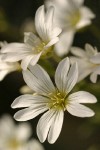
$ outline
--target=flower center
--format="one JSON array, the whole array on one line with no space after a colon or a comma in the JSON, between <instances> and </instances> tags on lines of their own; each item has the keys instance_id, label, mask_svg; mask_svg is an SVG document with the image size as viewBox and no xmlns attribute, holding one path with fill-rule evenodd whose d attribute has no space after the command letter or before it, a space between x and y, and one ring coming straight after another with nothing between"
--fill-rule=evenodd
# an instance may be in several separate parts
<instances>
[{"instance_id":1,"label":"flower center","mask_svg":"<svg viewBox=\"0 0 100 150\"><path fill-rule=\"evenodd\" d=\"M56 93L52 94L50 94L50 100L48 105L50 109L52 108L57 109L61 109L65 110L67 101L65 97L58 91Z\"/></svg>"},{"instance_id":2,"label":"flower center","mask_svg":"<svg viewBox=\"0 0 100 150\"><path fill-rule=\"evenodd\" d=\"M19 146L20 145L19 141L13 138L11 139L10 139L7 146L12 149L16 150Z\"/></svg>"},{"instance_id":3,"label":"flower center","mask_svg":"<svg viewBox=\"0 0 100 150\"><path fill-rule=\"evenodd\" d=\"M76 25L79 21L81 17L79 10L76 11L70 15L70 18L69 18L71 26L73 27L77 26Z\"/></svg>"},{"instance_id":4,"label":"flower center","mask_svg":"<svg viewBox=\"0 0 100 150\"><path fill-rule=\"evenodd\" d=\"M44 56L52 50L52 47L45 48L45 45L46 47L47 43L42 42L38 45L37 45L33 48L34 54L38 54L38 53L42 52L42 56Z\"/></svg>"},{"instance_id":5,"label":"flower center","mask_svg":"<svg viewBox=\"0 0 100 150\"><path fill-rule=\"evenodd\" d=\"M38 44L34 47L33 47L32 51L33 50L35 54L37 54L41 52L42 51L43 51L45 45L47 45L43 42L42 42Z\"/></svg>"}]
</instances>

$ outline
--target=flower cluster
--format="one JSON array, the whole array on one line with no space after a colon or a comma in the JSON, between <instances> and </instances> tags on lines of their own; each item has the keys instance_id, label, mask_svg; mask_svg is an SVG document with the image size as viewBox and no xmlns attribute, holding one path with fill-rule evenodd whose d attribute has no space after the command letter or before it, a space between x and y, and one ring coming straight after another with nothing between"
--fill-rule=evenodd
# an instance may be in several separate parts
<instances>
[{"instance_id":1,"label":"flower cluster","mask_svg":"<svg viewBox=\"0 0 100 150\"><path fill-rule=\"evenodd\" d=\"M97 77L100 73L100 54L95 47L94 49L90 44L85 44L85 50L78 47L71 47L73 42L75 33L81 28L87 25L91 25L91 20L96 17L93 12L83 4L84 0L46 0L44 5L40 6L37 10L35 16L35 23L36 34L31 32L24 32L24 43L11 43L1 42L0 61L0 81L9 73L13 71L22 71L23 77L25 82L29 88L25 87L21 89L24 94L16 98L11 105L12 108L24 108L15 113L14 118L18 121L26 121L34 118L43 113L44 113L38 122L37 127L37 135L40 141L43 142L47 139L49 143L53 144L58 138L60 134L62 127L64 119L64 112L68 111L71 115L79 117L91 117L95 114L93 110L84 105L88 103L92 104L97 102L96 97L90 93L82 90L76 92L72 92L72 90L77 83L78 82L86 77L90 74L90 78L93 83L97 82ZM0 132L2 138L0 142L2 142L4 147L1 149L8 150L26 150L27 145L23 148L19 148L19 145L23 146L23 144L30 132L28 129L28 134L26 134L28 128L23 125L18 126L18 128L14 126L11 120L7 119L8 121L7 128L5 123L6 119L5 117L4 121L1 121ZM53 82L48 74L39 63L39 59L45 60L51 57L53 60L55 56L60 57L61 60L58 64L54 77L55 82ZM74 56L66 57L66 54L70 51ZM3 133L1 132L4 125L6 130ZM64 59L61 59L63 55ZM7 145L10 148L6 148ZM12 139L13 135L15 137Z\"/></svg>"},{"instance_id":2,"label":"flower cluster","mask_svg":"<svg viewBox=\"0 0 100 150\"><path fill-rule=\"evenodd\" d=\"M22 123L18 125L16 125L11 116L7 114L1 117L3 118L0 118L0 150L34 150L32 149L37 150L37 149L40 150L44 150L44 149L40 143L36 140L35 139L29 140L30 137L32 133L32 131L31 127L29 123Z\"/></svg>"},{"instance_id":3,"label":"flower cluster","mask_svg":"<svg viewBox=\"0 0 100 150\"><path fill-rule=\"evenodd\" d=\"M82 80L83 79L90 74L91 74L90 76L90 80L94 83L96 83L97 79L97 75L100 75L100 51L99 53L96 47L94 49L90 44L86 44L85 46L85 50L82 49L77 47L72 47L71 49L72 55L73 53L76 57L73 56L72 58L71 56L72 62L76 62L77 61L79 69L79 76L78 81Z\"/></svg>"}]
</instances>

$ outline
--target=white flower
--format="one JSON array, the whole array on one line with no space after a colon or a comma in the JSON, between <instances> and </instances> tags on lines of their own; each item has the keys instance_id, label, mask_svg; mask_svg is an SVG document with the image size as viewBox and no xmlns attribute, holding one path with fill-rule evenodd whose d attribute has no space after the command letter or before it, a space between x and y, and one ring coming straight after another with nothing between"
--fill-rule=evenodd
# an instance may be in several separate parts
<instances>
[{"instance_id":1,"label":"white flower","mask_svg":"<svg viewBox=\"0 0 100 150\"><path fill-rule=\"evenodd\" d=\"M4 115L6 116L2 116L2 118L0 120L0 150L26 150L25 147L26 143L27 143L30 136L31 136L31 131L32 133L30 125L27 123L22 123L18 125L15 124L12 119L9 115ZM27 150L29 150L28 148Z\"/></svg>"},{"instance_id":2,"label":"white flower","mask_svg":"<svg viewBox=\"0 0 100 150\"><path fill-rule=\"evenodd\" d=\"M45 12L45 10L44 5L42 6L40 6L37 11L35 17L35 26L38 36L31 32L25 33L24 42L25 43L12 43L2 48L1 52L5 54L4 55L2 59L8 62L15 62L21 60L22 60L21 65L24 70L26 70L30 62L31 65L35 65L38 61L41 56L45 56L46 54L52 50L52 46L59 41L58 35L61 33L61 29L56 27L54 29L53 24L53 20L54 8L52 7L49 8L47 12Z\"/></svg>"},{"instance_id":3,"label":"white flower","mask_svg":"<svg viewBox=\"0 0 100 150\"><path fill-rule=\"evenodd\" d=\"M15 71L19 70L20 66L19 63L15 62L6 62L2 60L2 54L0 54L0 81L2 81L5 77L6 75L14 71ZM6 45L8 45L6 41L4 42L0 42L0 47L2 48Z\"/></svg>"},{"instance_id":4,"label":"white flower","mask_svg":"<svg viewBox=\"0 0 100 150\"><path fill-rule=\"evenodd\" d=\"M20 66L19 63L15 62L9 63L11 62L6 62L2 60L2 56L0 54L0 81L2 81L5 77L5 76L14 71L15 71L19 70Z\"/></svg>"},{"instance_id":5,"label":"white flower","mask_svg":"<svg viewBox=\"0 0 100 150\"><path fill-rule=\"evenodd\" d=\"M45 4L47 7L48 9L50 6L54 6L55 7L54 20L54 24L62 28L63 30L63 31L60 35L60 39L58 43L54 46L56 46L55 49L58 54L59 55L61 56L67 54L69 49L72 44L75 32L81 28L87 25L90 25L91 23L91 18L92 20L95 16L92 11L88 8L84 6L83 5L84 0L45 0Z\"/></svg>"},{"instance_id":6,"label":"white flower","mask_svg":"<svg viewBox=\"0 0 100 150\"><path fill-rule=\"evenodd\" d=\"M25 148L25 150L44 150L44 148L40 142L38 140L34 139L30 141L29 141Z\"/></svg>"},{"instance_id":7,"label":"white flower","mask_svg":"<svg viewBox=\"0 0 100 150\"><path fill-rule=\"evenodd\" d=\"M90 74L90 80L94 83L96 83L97 79L97 75L100 75L100 52L97 51L97 48L93 48L90 44L86 44L85 46L85 50L77 47L73 47L71 50L72 54L73 54L77 57L71 57L72 62L76 62L77 60L79 71L79 76L78 81L82 80Z\"/></svg>"},{"instance_id":8,"label":"white flower","mask_svg":"<svg viewBox=\"0 0 100 150\"><path fill-rule=\"evenodd\" d=\"M82 117L90 117L94 115L93 111L87 107L81 104L82 103L94 103L97 101L95 97L91 94L87 92L81 91L71 94L69 94L72 89L76 83L77 82L78 74L77 64L76 63L71 66L68 58L64 58L59 64L56 71L55 76L55 80L56 88L53 84L49 76L45 70L40 66L37 64L34 66L29 66L29 70L27 70L23 71L23 75L24 79L28 86L36 92L36 94L28 94L20 96L13 101L12 106L11 104L12 108L24 108L16 113L14 116L15 119L19 121L24 121L32 119L44 112L45 112L43 116L40 119L37 126L37 134L41 142L44 142L47 138L49 143L54 143L57 139L61 131L62 126L64 117L64 111L66 110L71 114L75 116Z\"/></svg>"},{"instance_id":9,"label":"white flower","mask_svg":"<svg viewBox=\"0 0 100 150\"><path fill-rule=\"evenodd\" d=\"M22 86L20 89L20 93L23 94L32 94L33 92L33 90L31 89L26 85Z\"/></svg>"}]
</instances>

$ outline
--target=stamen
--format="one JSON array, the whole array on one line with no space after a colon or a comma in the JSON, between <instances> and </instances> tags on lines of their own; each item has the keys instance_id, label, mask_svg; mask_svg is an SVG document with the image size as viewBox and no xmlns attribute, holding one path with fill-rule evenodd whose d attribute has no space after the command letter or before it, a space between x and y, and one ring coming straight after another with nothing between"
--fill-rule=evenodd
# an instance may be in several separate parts
<instances>
[{"instance_id":1,"label":"stamen","mask_svg":"<svg viewBox=\"0 0 100 150\"><path fill-rule=\"evenodd\" d=\"M32 49L34 53L34 54L38 54L38 53L42 52L42 56L44 56L52 50L52 46L47 48L44 47L48 44L47 43L41 42L40 44L32 48Z\"/></svg>"},{"instance_id":2,"label":"stamen","mask_svg":"<svg viewBox=\"0 0 100 150\"><path fill-rule=\"evenodd\" d=\"M53 108L57 109L61 109L65 110L66 104L66 99L57 89L56 93L51 94L53 93L51 93L49 94L50 98L50 100L48 104L48 105L50 109Z\"/></svg>"}]
</instances>

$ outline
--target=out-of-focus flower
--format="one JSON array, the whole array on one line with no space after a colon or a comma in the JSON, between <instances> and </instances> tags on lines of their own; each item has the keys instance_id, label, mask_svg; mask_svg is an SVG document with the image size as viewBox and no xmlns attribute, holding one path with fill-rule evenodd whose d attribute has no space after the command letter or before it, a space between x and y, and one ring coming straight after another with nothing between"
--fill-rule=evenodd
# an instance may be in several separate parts
<instances>
[{"instance_id":1,"label":"out-of-focus flower","mask_svg":"<svg viewBox=\"0 0 100 150\"><path fill-rule=\"evenodd\" d=\"M47 7L48 9L50 6L54 6L55 7L54 20L54 25L58 25L57 26L62 28L63 30L63 31L60 35L60 39L58 43L56 44L55 48L57 53L61 56L65 54L67 54L69 49L72 44L74 36L74 35L76 32L76 31L85 26L91 24L91 18L92 20L95 16L91 10L85 6L83 6L83 4L84 0L45 0L45 4Z\"/></svg>"},{"instance_id":2,"label":"out-of-focus flower","mask_svg":"<svg viewBox=\"0 0 100 150\"><path fill-rule=\"evenodd\" d=\"M44 148L40 142L38 140L34 139L30 141L29 141L27 145L26 146L25 150L44 150Z\"/></svg>"},{"instance_id":3,"label":"out-of-focus flower","mask_svg":"<svg viewBox=\"0 0 100 150\"><path fill-rule=\"evenodd\" d=\"M23 32L31 32L36 33L35 26L33 18L27 18L23 23L21 26L20 31L23 35Z\"/></svg>"},{"instance_id":4,"label":"out-of-focus flower","mask_svg":"<svg viewBox=\"0 0 100 150\"><path fill-rule=\"evenodd\" d=\"M45 12L44 4L43 6L42 6L40 6L37 11L35 17L35 27L38 34L38 36L30 32L29 33L25 33L24 42L25 43L12 43L2 48L1 52L5 54L4 55L2 58L4 60L10 62L15 62L21 60L22 60L21 65L21 67L25 70L26 70L30 62L31 65L35 65L38 61L41 56L45 56L47 53L51 52L52 48L53 45L59 41L58 35L61 33L61 29L53 26L53 20L54 8L52 7L49 8L47 12Z\"/></svg>"},{"instance_id":5,"label":"out-of-focus flower","mask_svg":"<svg viewBox=\"0 0 100 150\"><path fill-rule=\"evenodd\" d=\"M12 72L19 70L20 67L19 63L15 62L10 63L12 62L6 62L2 60L2 54L0 54L0 81L2 81L6 75ZM6 45L8 45L6 41L4 42L0 42L0 46L1 48L5 46Z\"/></svg>"},{"instance_id":6,"label":"out-of-focus flower","mask_svg":"<svg viewBox=\"0 0 100 150\"><path fill-rule=\"evenodd\" d=\"M78 70L77 65L75 62L74 64L70 66L70 63L69 58L64 58L59 64L56 70L55 76L55 80L56 88L53 84L49 76L45 70L40 66L37 64L34 66L29 66L29 70L27 70L23 71L23 75L24 79L28 86L36 92L35 94L28 94L20 96L13 101L12 106L11 104L12 108L22 108L26 107L26 108L19 111L14 115L14 118L19 121L24 121L32 119L44 112L45 112L43 116L40 119L37 126L37 134L39 138L40 141L43 142L48 138L48 142L50 143L54 143L57 139L61 131L64 117L64 111L66 110L71 114L75 116L82 117L90 117L94 115L93 111L87 107L81 104L82 103L94 103L97 101L95 97L91 94L87 92L83 91L81 91L71 94L69 94L72 89L75 85L77 81L78 77Z\"/></svg>"},{"instance_id":7,"label":"out-of-focus flower","mask_svg":"<svg viewBox=\"0 0 100 150\"><path fill-rule=\"evenodd\" d=\"M26 144L28 141L29 137L30 137L32 132L31 129L30 124L26 123L22 123L18 125L15 124L12 119L9 115L7 115L3 116L0 120L0 150L26 150L25 147L26 149ZM27 150L29 150L28 148Z\"/></svg>"},{"instance_id":8,"label":"out-of-focus flower","mask_svg":"<svg viewBox=\"0 0 100 150\"><path fill-rule=\"evenodd\" d=\"M31 89L26 85L22 86L20 89L20 93L25 94L32 94L33 92L33 90Z\"/></svg>"},{"instance_id":9,"label":"out-of-focus flower","mask_svg":"<svg viewBox=\"0 0 100 150\"><path fill-rule=\"evenodd\" d=\"M100 75L100 52L98 52L96 46L94 49L90 44L86 44L85 46L85 50L78 47L73 47L72 46L71 51L73 55L74 53L75 57L71 57L71 61L74 62L76 62L77 60L79 71L79 76L78 81L82 80L90 74L90 78L91 82L96 83L97 79L97 75Z\"/></svg>"}]
</instances>

